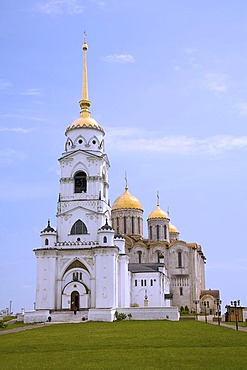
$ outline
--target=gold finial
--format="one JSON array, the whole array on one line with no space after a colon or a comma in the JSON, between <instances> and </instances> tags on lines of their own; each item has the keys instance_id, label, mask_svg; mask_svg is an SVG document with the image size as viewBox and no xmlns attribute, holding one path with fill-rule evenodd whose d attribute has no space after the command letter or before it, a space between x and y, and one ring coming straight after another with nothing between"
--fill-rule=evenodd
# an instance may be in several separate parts
<instances>
[{"instance_id":1,"label":"gold finial","mask_svg":"<svg viewBox=\"0 0 247 370\"><path fill-rule=\"evenodd\" d=\"M160 206L159 201L159 191L157 191L157 207L159 207Z\"/></svg>"},{"instance_id":2,"label":"gold finial","mask_svg":"<svg viewBox=\"0 0 247 370\"><path fill-rule=\"evenodd\" d=\"M128 190L128 185L127 174L125 170L125 181L126 183L125 190Z\"/></svg>"},{"instance_id":3,"label":"gold finial","mask_svg":"<svg viewBox=\"0 0 247 370\"><path fill-rule=\"evenodd\" d=\"M88 91L87 72L86 53L88 49L88 46L86 42L86 31L84 31L84 43L82 47L84 54L83 76L83 81L82 96L82 100L78 103L80 104L81 112L80 113L82 117L89 117L90 115L89 106L90 108L91 103L88 98Z\"/></svg>"}]
</instances>

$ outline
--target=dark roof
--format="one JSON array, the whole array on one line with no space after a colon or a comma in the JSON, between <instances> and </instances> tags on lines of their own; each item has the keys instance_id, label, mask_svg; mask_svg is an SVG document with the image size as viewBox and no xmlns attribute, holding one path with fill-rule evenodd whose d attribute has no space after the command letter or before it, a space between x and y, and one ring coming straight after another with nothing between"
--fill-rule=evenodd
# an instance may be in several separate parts
<instances>
[{"instance_id":1,"label":"dark roof","mask_svg":"<svg viewBox=\"0 0 247 370\"><path fill-rule=\"evenodd\" d=\"M144 272L157 272L159 271L159 267L164 267L164 264L160 263L129 263L129 268L128 266L129 271L133 273Z\"/></svg>"},{"instance_id":2,"label":"dark roof","mask_svg":"<svg viewBox=\"0 0 247 370\"><path fill-rule=\"evenodd\" d=\"M102 230L113 230L113 228L108 224L108 220L106 218L106 222L105 225L104 225L99 229Z\"/></svg>"},{"instance_id":3,"label":"dark roof","mask_svg":"<svg viewBox=\"0 0 247 370\"><path fill-rule=\"evenodd\" d=\"M40 232L55 232L55 229L50 226L50 220L48 220L48 222L47 227L43 230Z\"/></svg>"},{"instance_id":4,"label":"dark roof","mask_svg":"<svg viewBox=\"0 0 247 370\"><path fill-rule=\"evenodd\" d=\"M210 295L215 298L220 298L220 294L219 290L214 290L208 289L210 290L201 290L201 293L200 298L201 298L206 295Z\"/></svg>"}]
</instances>

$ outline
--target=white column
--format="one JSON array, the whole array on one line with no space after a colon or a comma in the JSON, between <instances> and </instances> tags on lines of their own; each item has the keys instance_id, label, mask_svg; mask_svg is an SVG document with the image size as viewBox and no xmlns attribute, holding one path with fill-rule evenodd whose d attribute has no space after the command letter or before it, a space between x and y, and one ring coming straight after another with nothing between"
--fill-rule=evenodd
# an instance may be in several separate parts
<instances>
[{"instance_id":1,"label":"white column","mask_svg":"<svg viewBox=\"0 0 247 370\"><path fill-rule=\"evenodd\" d=\"M130 305L130 287L128 273L128 268L129 260L130 258L126 255L119 255L118 264L118 293L118 307L129 307Z\"/></svg>"}]
</instances>

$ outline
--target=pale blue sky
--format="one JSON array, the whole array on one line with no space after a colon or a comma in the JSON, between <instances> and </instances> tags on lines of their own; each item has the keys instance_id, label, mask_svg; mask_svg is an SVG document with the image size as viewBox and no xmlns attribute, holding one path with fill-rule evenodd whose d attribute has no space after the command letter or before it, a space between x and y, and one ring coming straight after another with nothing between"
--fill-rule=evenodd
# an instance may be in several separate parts
<instances>
[{"instance_id":1,"label":"pale blue sky","mask_svg":"<svg viewBox=\"0 0 247 370\"><path fill-rule=\"evenodd\" d=\"M0 309L7 307L12 299L14 313L22 307L32 308L35 297L35 258L32 250L40 246L39 233L46 225L48 217L56 227L56 203L59 190L59 168L57 160L63 151L65 140L64 131L79 115L79 101L81 96L83 31L87 29L89 94L92 115L106 131L106 150L110 160L110 194L112 203L124 190L124 172L128 172L129 190L142 202L145 222L156 203L156 190L160 192L161 209L170 209L171 222L179 229L182 240L200 243L207 258L206 271L207 288L220 289L224 305L235 299L241 299L242 305L247 305L247 244L245 234L246 226L247 150L247 3L243 0L172 0L141 0L84 0L3 0L0 4L0 107L0 168L1 172L0 191L1 212L0 223Z\"/></svg>"}]
</instances>

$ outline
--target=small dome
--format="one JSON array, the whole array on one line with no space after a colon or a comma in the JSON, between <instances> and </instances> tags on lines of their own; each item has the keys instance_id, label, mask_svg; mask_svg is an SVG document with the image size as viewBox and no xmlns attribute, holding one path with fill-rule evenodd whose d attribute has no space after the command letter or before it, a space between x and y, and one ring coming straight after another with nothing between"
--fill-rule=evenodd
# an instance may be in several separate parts
<instances>
[{"instance_id":1,"label":"small dome","mask_svg":"<svg viewBox=\"0 0 247 370\"><path fill-rule=\"evenodd\" d=\"M156 209L152 212L151 213L148 217L148 219L161 219L159 218L167 219L169 218L167 214L162 210L161 210L159 205L157 205Z\"/></svg>"},{"instance_id":2,"label":"small dome","mask_svg":"<svg viewBox=\"0 0 247 370\"><path fill-rule=\"evenodd\" d=\"M87 128L94 129L104 132L103 128L97 123L97 121L90 117L81 117L77 119L66 129L65 135L67 132L74 129Z\"/></svg>"},{"instance_id":3,"label":"small dome","mask_svg":"<svg viewBox=\"0 0 247 370\"><path fill-rule=\"evenodd\" d=\"M131 194L129 193L128 188L127 186L125 189L125 192L114 201L112 208L112 210L129 209L135 209L142 210L142 206L139 200Z\"/></svg>"},{"instance_id":4,"label":"small dome","mask_svg":"<svg viewBox=\"0 0 247 370\"><path fill-rule=\"evenodd\" d=\"M169 224L169 232L172 233L179 233L178 229L173 225L170 223Z\"/></svg>"},{"instance_id":5,"label":"small dome","mask_svg":"<svg viewBox=\"0 0 247 370\"><path fill-rule=\"evenodd\" d=\"M54 227L53 229L50 225L50 220L48 220L48 223L45 229L41 231L42 233L45 232L55 232Z\"/></svg>"},{"instance_id":6,"label":"small dome","mask_svg":"<svg viewBox=\"0 0 247 370\"><path fill-rule=\"evenodd\" d=\"M104 225L98 230L105 230L103 231L108 230L113 230L113 228L108 224L108 220L106 218L106 222L105 225Z\"/></svg>"}]
</instances>

